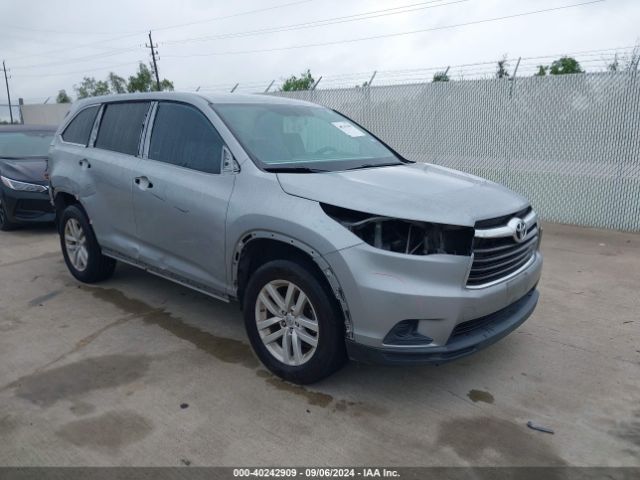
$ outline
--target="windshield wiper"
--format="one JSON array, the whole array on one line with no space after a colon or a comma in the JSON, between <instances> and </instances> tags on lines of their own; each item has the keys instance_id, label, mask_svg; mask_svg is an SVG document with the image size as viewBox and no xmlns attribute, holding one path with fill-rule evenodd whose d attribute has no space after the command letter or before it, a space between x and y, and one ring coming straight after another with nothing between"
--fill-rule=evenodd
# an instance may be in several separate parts
<instances>
[{"instance_id":1,"label":"windshield wiper","mask_svg":"<svg viewBox=\"0 0 640 480\"><path fill-rule=\"evenodd\" d=\"M295 166L274 166L272 167L267 167L264 169L268 172L279 173L318 173L327 172L327 170L313 168L309 167Z\"/></svg>"},{"instance_id":2,"label":"windshield wiper","mask_svg":"<svg viewBox=\"0 0 640 480\"><path fill-rule=\"evenodd\" d=\"M346 169L347 170L354 170L368 168L380 167L393 166L404 165L404 163L400 162L395 162L391 163L384 163L372 164L374 163L368 164L364 164L354 167Z\"/></svg>"}]
</instances>

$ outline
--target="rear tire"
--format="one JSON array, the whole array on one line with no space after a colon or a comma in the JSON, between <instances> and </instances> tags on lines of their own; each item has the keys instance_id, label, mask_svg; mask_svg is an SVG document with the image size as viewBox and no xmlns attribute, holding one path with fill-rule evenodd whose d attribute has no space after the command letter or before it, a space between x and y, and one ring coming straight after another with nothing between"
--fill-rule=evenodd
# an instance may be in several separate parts
<instances>
[{"instance_id":1,"label":"rear tire","mask_svg":"<svg viewBox=\"0 0 640 480\"><path fill-rule=\"evenodd\" d=\"M96 283L107 279L113 275L117 261L103 255L92 228L84 211L78 205L69 205L62 213L59 225L59 231L61 246L65 262L71 274L78 280L85 283Z\"/></svg>"},{"instance_id":2,"label":"rear tire","mask_svg":"<svg viewBox=\"0 0 640 480\"><path fill-rule=\"evenodd\" d=\"M347 359L344 337L344 320L335 300L314 273L300 264L286 260L276 260L267 263L255 271L249 281L244 295L243 308L245 325L249 339L255 352L264 365L277 376L296 384L308 384L316 382L340 369Z\"/></svg>"}]
</instances>

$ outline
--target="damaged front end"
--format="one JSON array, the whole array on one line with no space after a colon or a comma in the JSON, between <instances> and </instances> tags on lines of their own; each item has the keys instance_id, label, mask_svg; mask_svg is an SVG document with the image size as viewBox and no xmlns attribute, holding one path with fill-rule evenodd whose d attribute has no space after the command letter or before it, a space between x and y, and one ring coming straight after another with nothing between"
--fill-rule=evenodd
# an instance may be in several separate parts
<instances>
[{"instance_id":1,"label":"damaged front end","mask_svg":"<svg viewBox=\"0 0 640 480\"><path fill-rule=\"evenodd\" d=\"M321 203L321 207L327 215L342 225L365 242L373 247L393 252L410 255L419 255L444 254L466 256L471 256L474 233L474 228L468 227L433 223L387 217L361 212Z\"/></svg>"}]
</instances>

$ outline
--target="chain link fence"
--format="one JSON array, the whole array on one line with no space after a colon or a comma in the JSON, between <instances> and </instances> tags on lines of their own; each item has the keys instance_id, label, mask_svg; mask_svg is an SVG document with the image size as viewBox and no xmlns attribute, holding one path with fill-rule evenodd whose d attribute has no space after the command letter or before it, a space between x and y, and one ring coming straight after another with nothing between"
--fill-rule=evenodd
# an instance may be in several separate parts
<instances>
[{"instance_id":1,"label":"chain link fence","mask_svg":"<svg viewBox=\"0 0 640 480\"><path fill-rule=\"evenodd\" d=\"M318 103L338 110L372 131L408 158L454 168L499 182L526 196L543 219L547 221L640 232L640 76L636 71L521 78L515 80L497 79L423 83L419 84L294 92L280 92L276 94Z\"/></svg>"}]
</instances>

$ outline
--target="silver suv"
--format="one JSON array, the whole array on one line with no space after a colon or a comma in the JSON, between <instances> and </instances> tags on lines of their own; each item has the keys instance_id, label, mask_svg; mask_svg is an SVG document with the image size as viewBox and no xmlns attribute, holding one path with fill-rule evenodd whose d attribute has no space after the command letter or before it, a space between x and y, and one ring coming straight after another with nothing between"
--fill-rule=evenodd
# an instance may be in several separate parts
<instances>
[{"instance_id":1,"label":"silver suv","mask_svg":"<svg viewBox=\"0 0 640 480\"><path fill-rule=\"evenodd\" d=\"M204 95L181 93L154 93L96 97L77 102L55 136L49 157L50 193L56 208L63 256L72 275L81 282L98 282L112 275L117 261L125 262L224 301L237 300L242 307L248 337L258 357L273 373L295 383L312 383L337 370L347 358L392 364L441 363L467 355L502 338L525 321L536 307L542 260L539 249L541 231L535 214L525 199L495 183L439 166L410 162L358 124L336 112L311 103L260 95Z\"/></svg>"}]
</instances>

